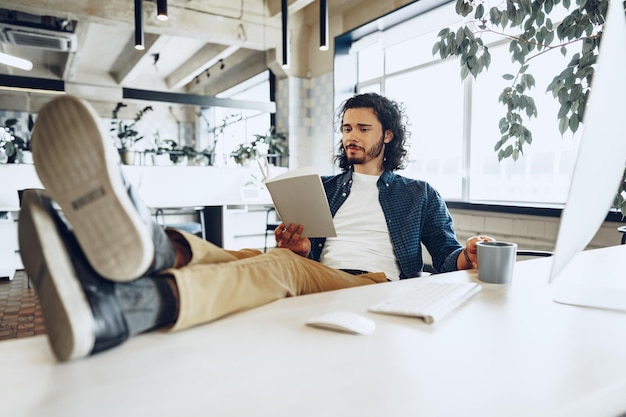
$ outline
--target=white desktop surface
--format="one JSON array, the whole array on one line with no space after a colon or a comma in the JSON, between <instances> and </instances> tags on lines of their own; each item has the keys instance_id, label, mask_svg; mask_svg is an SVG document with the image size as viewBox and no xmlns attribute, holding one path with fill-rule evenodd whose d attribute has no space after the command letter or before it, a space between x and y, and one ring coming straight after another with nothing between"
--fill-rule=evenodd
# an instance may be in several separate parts
<instances>
[{"instance_id":1,"label":"white desktop surface","mask_svg":"<svg viewBox=\"0 0 626 417\"><path fill-rule=\"evenodd\" d=\"M626 314L559 304L551 300L548 277L552 260L545 258L517 263L512 285L483 284L483 290L441 322L430 325L416 319L366 313L368 307L414 283L415 279L285 299L208 324L173 334L155 333L139 336L112 350L87 359L65 364L55 363L43 336L0 342L0 371L3 381L0 398L3 416L442 416L616 416L626 411ZM304 322L313 316L333 309L360 312L376 321L377 331L364 337L306 327ZM567 270L572 273L624 276L626 245L580 253ZM427 278L442 280L476 280L476 271L463 271Z\"/></svg>"}]
</instances>

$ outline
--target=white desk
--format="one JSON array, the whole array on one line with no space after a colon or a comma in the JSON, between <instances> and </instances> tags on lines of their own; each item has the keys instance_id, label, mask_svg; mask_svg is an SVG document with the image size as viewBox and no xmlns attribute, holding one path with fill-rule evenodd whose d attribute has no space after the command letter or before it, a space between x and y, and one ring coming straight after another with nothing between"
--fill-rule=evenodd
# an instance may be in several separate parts
<instances>
[{"instance_id":1,"label":"white desk","mask_svg":"<svg viewBox=\"0 0 626 417\"><path fill-rule=\"evenodd\" d=\"M2 415L15 416L404 416L616 416L626 410L626 314L557 304L551 300L547 280L550 258L518 262L511 287L483 284L483 290L449 317L432 326L419 320L365 313L368 306L415 283L411 280L286 299L177 334L154 333L137 337L118 348L82 361L56 365L43 336L0 342L0 371L4 382L0 395ZM306 327L305 320L321 312L342 309L361 312L376 320L377 330L368 336L355 336ZM570 268L570 273L624 274L623 261L626 257L626 245L582 253ZM440 275L433 279L475 280L477 275L472 271Z\"/></svg>"}]
</instances>

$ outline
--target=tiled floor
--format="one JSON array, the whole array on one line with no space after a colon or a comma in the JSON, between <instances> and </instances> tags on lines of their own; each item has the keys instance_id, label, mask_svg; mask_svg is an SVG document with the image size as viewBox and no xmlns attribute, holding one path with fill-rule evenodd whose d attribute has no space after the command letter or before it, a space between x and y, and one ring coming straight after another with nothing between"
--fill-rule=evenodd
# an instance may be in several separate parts
<instances>
[{"instance_id":1,"label":"tiled floor","mask_svg":"<svg viewBox=\"0 0 626 417\"><path fill-rule=\"evenodd\" d=\"M23 271L18 271L13 280L4 279L0 279L0 341L2 340L33 336L39 334L45 334L45 329L38 299L33 288L28 288L27 274Z\"/></svg>"}]
</instances>

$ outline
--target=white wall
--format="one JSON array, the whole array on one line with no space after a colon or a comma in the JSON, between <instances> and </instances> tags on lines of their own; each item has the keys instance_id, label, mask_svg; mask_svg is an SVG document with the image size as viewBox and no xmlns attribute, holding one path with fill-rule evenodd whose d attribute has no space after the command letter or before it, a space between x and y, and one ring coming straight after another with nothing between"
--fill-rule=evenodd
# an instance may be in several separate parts
<instances>
[{"instance_id":1,"label":"white wall","mask_svg":"<svg viewBox=\"0 0 626 417\"><path fill-rule=\"evenodd\" d=\"M487 212L468 210L454 210L450 210L455 223L455 229L460 242L464 242L468 237L481 234L485 234L500 240L517 242L520 249L528 249L552 251L556 240L560 219L556 217ZM598 231L587 247L589 249L618 245L622 235L616 229L624 224L615 222L605 222Z\"/></svg>"},{"instance_id":2,"label":"white wall","mask_svg":"<svg viewBox=\"0 0 626 417\"><path fill-rule=\"evenodd\" d=\"M335 109L333 107L333 73L330 72L317 77L305 78L288 77L279 81L277 99L277 130L289 131L290 161L289 167L294 168L309 166L315 166L320 174L325 175L332 174L334 170L332 158L337 137L333 125Z\"/></svg>"}]
</instances>

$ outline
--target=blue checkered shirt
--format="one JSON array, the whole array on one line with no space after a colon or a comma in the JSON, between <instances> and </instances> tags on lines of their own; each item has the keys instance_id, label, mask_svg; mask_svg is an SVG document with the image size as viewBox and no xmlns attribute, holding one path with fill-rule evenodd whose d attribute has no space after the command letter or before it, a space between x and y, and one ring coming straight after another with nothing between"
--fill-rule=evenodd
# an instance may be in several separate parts
<instances>
[{"instance_id":1,"label":"blue checkered shirt","mask_svg":"<svg viewBox=\"0 0 626 417\"><path fill-rule=\"evenodd\" d=\"M400 279L410 278L420 276L423 266L422 248L420 243L424 244L431 256L434 268L441 273L457 270L457 259L463 248L456 239L452 219L444 201L435 189L426 182L403 177L386 170L378 179L379 199L387 224L391 240L401 272ZM323 176L322 180L333 217L350 194L352 183L352 169L335 176ZM310 258L319 261L326 238L311 238L311 247Z\"/></svg>"}]
</instances>

